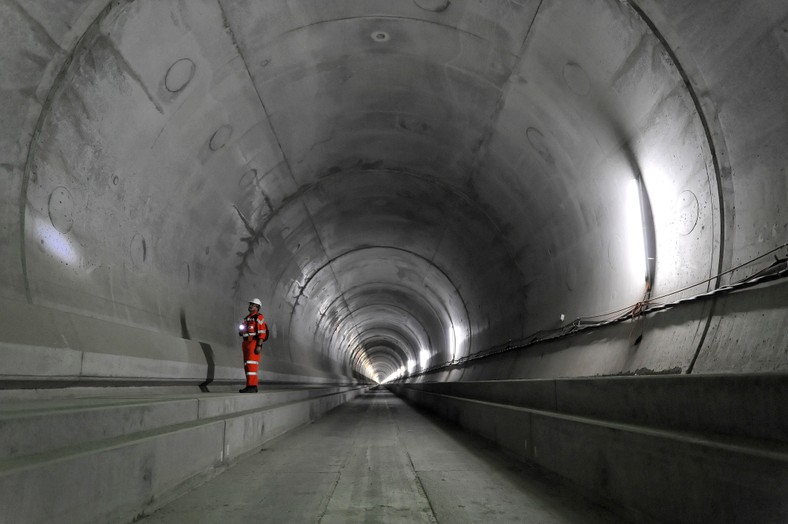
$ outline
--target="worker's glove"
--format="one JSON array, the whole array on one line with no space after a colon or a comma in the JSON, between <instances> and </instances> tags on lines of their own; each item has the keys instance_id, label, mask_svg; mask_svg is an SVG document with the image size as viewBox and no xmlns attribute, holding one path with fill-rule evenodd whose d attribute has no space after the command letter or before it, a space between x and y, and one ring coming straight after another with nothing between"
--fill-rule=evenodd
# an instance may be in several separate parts
<instances>
[{"instance_id":1,"label":"worker's glove","mask_svg":"<svg viewBox=\"0 0 788 524\"><path fill-rule=\"evenodd\" d=\"M255 348L254 353L255 355L259 355L260 353L260 345L257 345Z\"/></svg>"}]
</instances>

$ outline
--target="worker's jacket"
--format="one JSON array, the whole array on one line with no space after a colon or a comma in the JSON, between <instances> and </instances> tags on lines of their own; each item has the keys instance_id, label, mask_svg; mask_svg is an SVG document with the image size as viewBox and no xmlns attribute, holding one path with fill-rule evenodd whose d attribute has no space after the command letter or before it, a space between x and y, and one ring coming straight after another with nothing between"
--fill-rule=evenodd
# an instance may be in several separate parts
<instances>
[{"instance_id":1,"label":"worker's jacket","mask_svg":"<svg viewBox=\"0 0 788 524\"><path fill-rule=\"evenodd\" d=\"M267 326L264 317L261 313L251 313L244 318L244 322L238 334L246 340L255 340L264 341L268 339Z\"/></svg>"}]
</instances>

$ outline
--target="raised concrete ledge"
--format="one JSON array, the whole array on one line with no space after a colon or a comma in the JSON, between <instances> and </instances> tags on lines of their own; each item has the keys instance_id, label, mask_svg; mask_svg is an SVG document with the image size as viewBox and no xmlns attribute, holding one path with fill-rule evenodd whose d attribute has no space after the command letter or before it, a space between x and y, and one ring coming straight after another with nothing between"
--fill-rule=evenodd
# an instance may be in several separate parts
<instances>
[{"instance_id":1,"label":"raised concrete ledge","mask_svg":"<svg viewBox=\"0 0 788 524\"><path fill-rule=\"evenodd\" d=\"M407 388L422 391L505 404L629 423L778 441L788 441L788 374L712 375L674 375L506 380L406 384Z\"/></svg>"},{"instance_id":2,"label":"raised concrete ledge","mask_svg":"<svg viewBox=\"0 0 788 524\"><path fill-rule=\"evenodd\" d=\"M17 409L0 409L0 457L10 458L46 452L79 444L173 425L198 419L198 399L136 401L124 399L100 399L92 399L81 404L73 401L68 405L48 403L20 413Z\"/></svg>"},{"instance_id":3,"label":"raised concrete ledge","mask_svg":"<svg viewBox=\"0 0 788 524\"><path fill-rule=\"evenodd\" d=\"M771 459L788 463L788 442L778 442L738 437L731 437L714 434L666 429L580 416L503 404L426 392L421 392L420 395L433 398L433 402L445 401L465 406L468 410L493 412L498 411L506 412L510 417L519 418L526 415L530 417L543 417L578 424L593 426L623 432L638 433L645 436L680 441L687 444L694 444L706 446L720 450L743 454L766 459ZM490 428L486 427L480 431L485 437L493 439L500 437L500 432L494 426ZM450 413L453 415L466 416L460 413ZM514 450L521 446L509 446ZM479 417L485 418L484 414ZM523 446L528 447L526 442Z\"/></svg>"},{"instance_id":4,"label":"raised concrete ledge","mask_svg":"<svg viewBox=\"0 0 788 524\"><path fill-rule=\"evenodd\" d=\"M127 399L90 399L82 412L72 400L26 413L7 409L3 420L8 423L6 431L12 431L14 420L28 419L18 435L11 435L13 442L34 437L40 432L53 434L44 444L4 446L12 455L5 455L0 463L0 505L3 509L2 521L31 523L56 522L129 522L221 471L245 454L253 451L265 442L291 429L314 420L329 410L357 396L365 389L356 385L263 392L255 395L211 394L197 398ZM168 420L168 415L177 414L181 408L183 413ZM112 437L107 431L117 424ZM84 416L97 426L89 427ZM85 439L77 441L81 430ZM68 440L69 446L57 446Z\"/></svg>"},{"instance_id":5,"label":"raised concrete ledge","mask_svg":"<svg viewBox=\"0 0 788 524\"><path fill-rule=\"evenodd\" d=\"M8 458L46 452L57 449L122 435L127 435L182 423L259 409L269 406L340 393L341 387L288 389L253 395L225 394L211 394L195 398L192 394L186 398L106 398L76 399L0 405L0 457Z\"/></svg>"},{"instance_id":6,"label":"raised concrete ledge","mask_svg":"<svg viewBox=\"0 0 788 524\"><path fill-rule=\"evenodd\" d=\"M774 422L764 432L769 438L742 437L741 434L759 434L758 429L741 429L733 435L719 433L720 424L702 428L706 415L715 416L715 407L704 413L704 405L715 405L714 384L721 388L729 377L704 377L701 386L682 381L673 392L685 396L696 386L708 393L696 399L676 399L677 411L685 411L687 402L693 401L695 410L683 417L672 414L662 406L649 406L657 398L671 399L661 388L678 381L663 381L653 394L639 395L657 382L635 383L641 377L614 379L514 381L438 384L398 384L388 387L401 396L423 406L473 432L490 439L514 455L559 475L583 492L633 520L647 522L788 522L788 498L784 497L788 479L788 439L784 438L785 419ZM785 403L774 403L785 395L784 377L742 376L742 380L771 393L761 400L768 405L755 409L755 417L776 416L785 410ZM649 426L636 411L640 408L661 416L673 425ZM616 400L628 383L635 388L622 402ZM725 395L735 396L736 386ZM728 401L722 396L722 410ZM742 402L755 399L745 395ZM650 413L647 420L659 419ZM655 380L670 377L646 377ZM757 397L757 390L747 394Z\"/></svg>"}]
</instances>

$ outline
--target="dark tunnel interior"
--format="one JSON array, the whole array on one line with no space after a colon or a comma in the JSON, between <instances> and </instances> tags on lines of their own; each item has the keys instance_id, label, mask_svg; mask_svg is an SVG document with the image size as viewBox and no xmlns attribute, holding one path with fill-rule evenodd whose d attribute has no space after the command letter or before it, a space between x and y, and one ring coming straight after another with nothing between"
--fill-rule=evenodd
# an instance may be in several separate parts
<instances>
[{"instance_id":1,"label":"dark tunnel interior","mask_svg":"<svg viewBox=\"0 0 788 524\"><path fill-rule=\"evenodd\" d=\"M778 1L723 10L710 25L694 7L678 2L549 1L535 2L207 2L5 2L4 186L2 299L9 310L4 331L6 379L123 379L194 380L206 374L201 342L212 348L216 380L236 378L234 325L248 298L259 297L273 334L265 350L270 380L379 381L464 361L476 354L524 343L577 325L615 318L635 308L688 298L746 278L769 264L761 257L785 245L786 229L784 152L786 95L785 14ZM586 376L695 368L709 371L786 369L782 349L753 362L731 347L699 359L697 333L710 319L698 314L669 334L677 349L659 350L666 337L646 331L635 355L590 363L586 354L556 362L547 376ZM69 321L28 334L16 320L42 310ZM33 370L28 346L55 358L60 365ZM101 342L105 333L120 334L110 346ZM761 331L738 323L729 330Z\"/></svg>"},{"instance_id":2,"label":"dark tunnel interior","mask_svg":"<svg viewBox=\"0 0 788 524\"><path fill-rule=\"evenodd\" d=\"M130 519L200 476L211 475L286 431L308 423L379 384L619 507L666 522L785 522L788 507L777 491L788 484L785 386L788 369L786 262L788 258L788 3L777 0L336 0L0 0L0 184L0 505L18 508L17 521L108 521L110 515ZM244 378L237 328L252 297L261 300L269 336L261 351L260 395L235 395ZM106 500L78 518L70 501ZM49 507L33 503L41 494L63 489ZM98 498L89 481L117 496ZM189 452L177 465L163 458ZM379 388L378 409L390 393Z\"/></svg>"}]
</instances>

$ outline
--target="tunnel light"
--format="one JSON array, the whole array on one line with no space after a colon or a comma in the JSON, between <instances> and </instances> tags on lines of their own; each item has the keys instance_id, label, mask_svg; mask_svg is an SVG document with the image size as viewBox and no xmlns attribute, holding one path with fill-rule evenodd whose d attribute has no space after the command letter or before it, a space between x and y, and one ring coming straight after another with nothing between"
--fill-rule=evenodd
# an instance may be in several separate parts
<instances>
[{"instance_id":1,"label":"tunnel light","mask_svg":"<svg viewBox=\"0 0 788 524\"><path fill-rule=\"evenodd\" d=\"M461 345L465 342L466 338L465 334L458 325L452 323L448 330L449 348L450 348L451 360L453 361L457 358Z\"/></svg>"},{"instance_id":2,"label":"tunnel light","mask_svg":"<svg viewBox=\"0 0 788 524\"><path fill-rule=\"evenodd\" d=\"M419 357L420 368L425 369L427 365L428 360L430 359L431 355L429 351L424 349L421 349Z\"/></svg>"},{"instance_id":3,"label":"tunnel light","mask_svg":"<svg viewBox=\"0 0 788 524\"><path fill-rule=\"evenodd\" d=\"M448 331L448 335L450 352L452 361L455 360L457 352L457 339L456 328L452 323Z\"/></svg>"},{"instance_id":4,"label":"tunnel light","mask_svg":"<svg viewBox=\"0 0 788 524\"><path fill-rule=\"evenodd\" d=\"M404 367L400 367L400 368L396 370L385 378L383 380L379 381L379 383L384 384L396 379L400 378L403 374L405 369Z\"/></svg>"},{"instance_id":5,"label":"tunnel light","mask_svg":"<svg viewBox=\"0 0 788 524\"><path fill-rule=\"evenodd\" d=\"M44 249L53 256L69 265L76 265L79 260L79 256L67 236L59 232L48 220L41 218L36 218L34 227Z\"/></svg>"},{"instance_id":6,"label":"tunnel light","mask_svg":"<svg viewBox=\"0 0 788 524\"><path fill-rule=\"evenodd\" d=\"M381 381L379 383L384 384L402 377L406 371L406 367L402 366Z\"/></svg>"},{"instance_id":7,"label":"tunnel light","mask_svg":"<svg viewBox=\"0 0 788 524\"><path fill-rule=\"evenodd\" d=\"M626 204L627 241L626 243L629 248L630 265L632 276L640 282L646 274L646 257L644 241L643 218L641 204L641 192L640 181L636 179L631 179L627 187Z\"/></svg>"},{"instance_id":8,"label":"tunnel light","mask_svg":"<svg viewBox=\"0 0 788 524\"><path fill-rule=\"evenodd\" d=\"M408 373L411 373L415 367L417 362L413 359L409 359L407 362L407 369L406 369ZM403 373L405 370L405 368L403 368Z\"/></svg>"}]
</instances>

